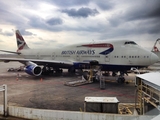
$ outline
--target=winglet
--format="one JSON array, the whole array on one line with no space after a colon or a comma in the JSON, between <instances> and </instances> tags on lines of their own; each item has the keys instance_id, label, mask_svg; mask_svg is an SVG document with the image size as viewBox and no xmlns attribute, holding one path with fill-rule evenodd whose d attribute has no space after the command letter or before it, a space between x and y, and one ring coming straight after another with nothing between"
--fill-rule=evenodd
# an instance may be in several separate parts
<instances>
[{"instance_id":1,"label":"winglet","mask_svg":"<svg viewBox=\"0 0 160 120\"><path fill-rule=\"evenodd\" d=\"M21 50L25 49L29 49L29 48L22 36L19 31L20 30L16 30L16 33L14 34L16 34L17 46L18 47L17 52L19 52Z\"/></svg>"}]
</instances>

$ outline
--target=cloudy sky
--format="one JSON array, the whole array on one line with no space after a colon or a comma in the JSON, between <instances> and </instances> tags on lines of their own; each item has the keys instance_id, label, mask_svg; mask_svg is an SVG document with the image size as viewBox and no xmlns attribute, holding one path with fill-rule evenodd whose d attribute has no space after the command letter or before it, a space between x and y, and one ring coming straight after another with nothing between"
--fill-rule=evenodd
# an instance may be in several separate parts
<instances>
[{"instance_id":1,"label":"cloudy sky","mask_svg":"<svg viewBox=\"0 0 160 120\"><path fill-rule=\"evenodd\" d=\"M26 41L30 48L55 48L70 44L79 43L86 41L92 42L100 40L126 39L133 40L143 47L150 49L153 45L156 39L160 37L160 0L0 0L0 49L5 49L16 51L17 47L16 46L14 30L19 29Z\"/></svg>"}]
</instances>

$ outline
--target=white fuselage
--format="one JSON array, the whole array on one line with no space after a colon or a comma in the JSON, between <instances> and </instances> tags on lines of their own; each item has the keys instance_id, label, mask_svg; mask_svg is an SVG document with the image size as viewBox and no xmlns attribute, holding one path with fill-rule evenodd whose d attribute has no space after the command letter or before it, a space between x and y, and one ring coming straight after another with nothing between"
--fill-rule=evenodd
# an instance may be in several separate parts
<instances>
[{"instance_id":1,"label":"white fuselage","mask_svg":"<svg viewBox=\"0 0 160 120\"><path fill-rule=\"evenodd\" d=\"M57 49L25 49L21 50L21 56L27 59L40 59L47 60L66 61L75 63L77 68L78 68L78 66L83 68L83 64L87 63L90 61L95 60L99 62L99 64L103 66L104 70L114 70L119 69L117 70L129 69L132 67L145 67L150 65L156 62L157 60L157 56L151 52L146 50L138 45L131 41L125 40L121 40L123 41L103 41L103 43L85 44L78 44L65 47Z\"/></svg>"}]
</instances>

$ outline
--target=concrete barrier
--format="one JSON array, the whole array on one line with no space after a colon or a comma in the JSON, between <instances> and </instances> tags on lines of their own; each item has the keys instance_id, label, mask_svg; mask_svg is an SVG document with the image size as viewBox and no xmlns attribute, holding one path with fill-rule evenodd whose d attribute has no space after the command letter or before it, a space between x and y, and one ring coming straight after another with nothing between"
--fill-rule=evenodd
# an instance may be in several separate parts
<instances>
[{"instance_id":1,"label":"concrete barrier","mask_svg":"<svg viewBox=\"0 0 160 120\"><path fill-rule=\"evenodd\" d=\"M3 115L4 111L3 110L3 105L0 105L0 115Z\"/></svg>"},{"instance_id":2,"label":"concrete barrier","mask_svg":"<svg viewBox=\"0 0 160 120\"><path fill-rule=\"evenodd\" d=\"M111 114L93 113L84 112L66 111L51 110L39 109L27 108L23 107L9 106L8 108L8 112L9 116L20 117L20 118L44 120L129 120L150 120L155 116L139 116L127 115ZM3 114L3 107L4 106L0 105L0 114Z\"/></svg>"}]
</instances>

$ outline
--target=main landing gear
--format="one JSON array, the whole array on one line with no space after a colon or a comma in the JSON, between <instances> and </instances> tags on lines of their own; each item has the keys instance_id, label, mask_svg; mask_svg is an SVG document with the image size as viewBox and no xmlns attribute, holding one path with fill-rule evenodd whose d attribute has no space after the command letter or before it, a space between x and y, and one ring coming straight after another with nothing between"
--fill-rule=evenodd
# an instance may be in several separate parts
<instances>
[{"instance_id":1,"label":"main landing gear","mask_svg":"<svg viewBox=\"0 0 160 120\"><path fill-rule=\"evenodd\" d=\"M117 79L117 82L121 84L125 83L124 73L125 74L128 76L127 72L121 72L120 70L120 74Z\"/></svg>"},{"instance_id":2,"label":"main landing gear","mask_svg":"<svg viewBox=\"0 0 160 120\"><path fill-rule=\"evenodd\" d=\"M123 84L125 82L125 78L121 76L120 75L117 79L117 82L121 84Z\"/></svg>"},{"instance_id":3,"label":"main landing gear","mask_svg":"<svg viewBox=\"0 0 160 120\"><path fill-rule=\"evenodd\" d=\"M55 69L52 67L44 66L42 70L42 75L47 75L60 74L64 71L63 70L58 68L56 69Z\"/></svg>"}]
</instances>

